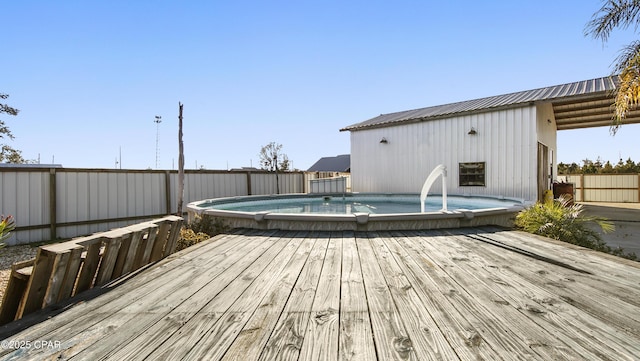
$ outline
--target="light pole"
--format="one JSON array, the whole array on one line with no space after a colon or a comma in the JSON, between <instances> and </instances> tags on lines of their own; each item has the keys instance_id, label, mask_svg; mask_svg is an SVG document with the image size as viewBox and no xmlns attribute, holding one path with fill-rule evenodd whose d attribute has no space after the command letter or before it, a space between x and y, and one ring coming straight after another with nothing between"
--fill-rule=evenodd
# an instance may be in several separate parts
<instances>
[{"instance_id":1,"label":"light pole","mask_svg":"<svg viewBox=\"0 0 640 361\"><path fill-rule=\"evenodd\" d=\"M155 116L155 118L154 122L155 122L157 126L156 141L156 164L155 168L158 169L159 167L159 125L161 122L161 116Z\"/></svg>"}]
</instances>

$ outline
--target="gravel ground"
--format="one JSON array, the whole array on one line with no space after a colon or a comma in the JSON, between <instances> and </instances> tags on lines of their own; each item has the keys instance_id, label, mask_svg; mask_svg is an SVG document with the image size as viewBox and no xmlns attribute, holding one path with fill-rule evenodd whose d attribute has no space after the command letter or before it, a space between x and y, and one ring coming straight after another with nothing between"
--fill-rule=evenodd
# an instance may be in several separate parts
<instances>
[{"instance_id":1,"label":"gravel ground","mask_svg":"<svg viewBox=\"0 0 640 361\"><path fill-rule=\"evenodd\" d=\"M20 246L11 246L0 249L0 302L1 304L11 271L11 265L14 263L35 258L36 253L38 248L27 245Z\"/></svg>"}]
</instances>

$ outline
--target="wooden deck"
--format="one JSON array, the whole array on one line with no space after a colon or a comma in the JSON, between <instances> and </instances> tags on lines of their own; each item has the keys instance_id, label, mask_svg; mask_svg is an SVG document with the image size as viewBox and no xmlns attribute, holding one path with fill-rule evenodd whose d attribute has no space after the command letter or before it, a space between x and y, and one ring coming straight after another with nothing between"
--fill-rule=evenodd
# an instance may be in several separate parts
<instances>
[{"instance_id":1,"label":"wooden deck","mask_svg":"<svg viewBox=\"0 0 640 361\"><path fill-rule=\"evenodd\" d=\"M67 310L48 309L0 328L2 359L136 360L140 359L243 360L516 360L637 360L640 356L640 269L639 264L518 232L484 228L445 231L304 233L245 230L216 238L173 255L121 281L88 292L71 300ZM11 350L21 342L24 348Z\"/></svg>"}]
</instances>

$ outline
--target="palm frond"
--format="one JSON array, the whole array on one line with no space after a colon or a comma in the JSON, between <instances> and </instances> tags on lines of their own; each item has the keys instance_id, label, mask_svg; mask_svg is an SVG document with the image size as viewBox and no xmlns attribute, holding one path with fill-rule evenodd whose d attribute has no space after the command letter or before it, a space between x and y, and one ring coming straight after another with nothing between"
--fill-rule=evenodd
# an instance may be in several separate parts
<instances>
[{"instance_id":1,"label":"palm frond","mask_svg":"<svg viewBox=\"0 0 640 361\"><path fill-rule=\"evenodd\" d=\"M604 43L608 40L611 33L617 26L625 29L632 25L637 29L639 22L638 14L640 14L640 0L607 0L599 10L592 15L592 19L587 24L584 31L585 36L590 35L597 39L601 39Z\"/></svg>"}]
</instances>

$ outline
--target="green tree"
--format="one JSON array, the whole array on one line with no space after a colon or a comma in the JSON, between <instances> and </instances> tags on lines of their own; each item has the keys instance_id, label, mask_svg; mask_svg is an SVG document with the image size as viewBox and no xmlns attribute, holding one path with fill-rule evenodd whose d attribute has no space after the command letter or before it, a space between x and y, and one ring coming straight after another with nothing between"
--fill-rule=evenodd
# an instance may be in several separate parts
<instances>
[{"instance_id":1,"label":"green tree","mask_svg":"<svg viewBox=\"0 0 640 361\"><path fill-rule=\"evenodd\" d=\"M569 164L568 170L568 174L576 174L580 172L580 166L574 162L572 162L570 166Z\"/></svg>"},{"instance_id":2,"label":"green tree","mask_svg":"<svg viewBox=\"0 0 640 361\"><path fill-rule=\"evenodd\" d=\"M25 161L21 154L20 150L17 150L6 144L0 144L0 163L25 163ZM4 121L0 118L0 139L6 138L12 140L15 138ZM0 103L0 114L6 114L14 116L18 114L19 110L8 105L4 103ZM10 96L8 94L0 93L0 100L6 99Z\"/></svg>"},{"instance_id":3,"label":"green tree","mask_svg":"<svg viewBox=\"0 0 640 361\"><path fill-rule=\"evenodd\" d=\"M640 171L640 166L635 164L631 159L632 158L628 158L626 162L623 163L622 159L620 159L620 160L616 166L616 172L619 173L639 173Z\"/></svg>"},{"instance_id":4,"label":"green tree","mask_svg":"<svg viewBox=\"0 0 640 361\"><path fill-rule=\"evenodd\" d=\"M615 92L614 113L610 131L614 135L619 129L623 121L631 110L635 110L640 102L640 41L634 41L622 49L614 64L613 73L619 75L620 82ZM616 28L628 29L631 25L637 31L640 20L640 0L604 0L601 8L593 14L592 18L585 27L585 35L590 35L607 43L612 31Z\"/></svg>"},{"instance_id":5,"label":"green tree","mask_svg":"<svg viewBox=\"0 0 640 361\"><path fill-rule=\"evenodd\" d=\"M602 167L602 164L600 160L600 158L599 158L594 162L588 159L583 160L582 173L585 174L599 174Z\"/></svg>"},{"instance_id":6,"label":"green tree","mask_svg":"<svg viewBox=\"0 0 640 361\"><path fill-rule=\"evenodd\" d=\"M600 172L604 174L608 174L615 173L615 171L613 166L608 160L604 165L600 171Z\"/></svg>"}]
</instances>

